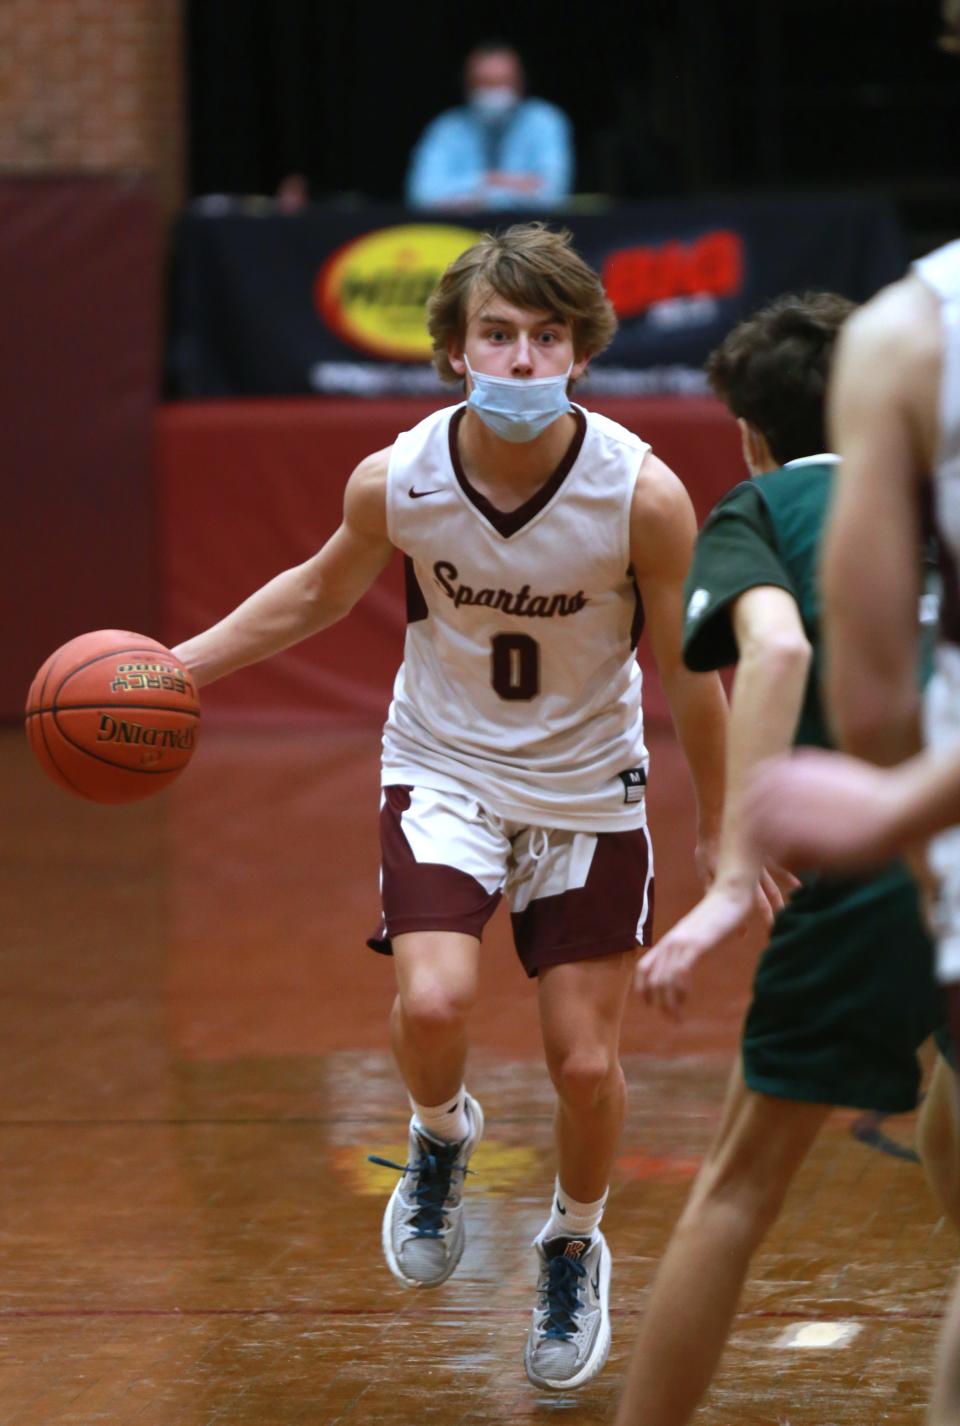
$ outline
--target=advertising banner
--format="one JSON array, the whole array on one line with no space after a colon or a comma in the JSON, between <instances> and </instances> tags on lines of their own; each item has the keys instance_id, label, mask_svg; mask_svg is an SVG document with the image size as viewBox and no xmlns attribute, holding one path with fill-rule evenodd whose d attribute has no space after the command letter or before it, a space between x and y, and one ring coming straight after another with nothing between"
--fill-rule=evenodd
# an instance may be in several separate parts
<instances>
[{"instance_id":1,"label":"advertising banner","mask_svg":"<svg viewBox=\"0 0 960 1426\"><path fill-rule=\"evenodd\" d=\"M473 214L427 218L400 208L359 207L348 210L316 205L296 214L200 199L181 219L176 230L167 372L170 395L187 398L318 393L377 397L402 394L434 395L445 390L432 370L424 316L425 302L443 269L482 232L538 215ZM577 249L600 274L621 323L612 347L592 365L587 387L601 394L632 395L703 392L703 360L736 321L780 293L820 287L863 301L904 270L903 242L894 212L885 201L838 195L645 203L598 214L552 214L549 225L571 229Z\"/></svg>"}]
</instances>

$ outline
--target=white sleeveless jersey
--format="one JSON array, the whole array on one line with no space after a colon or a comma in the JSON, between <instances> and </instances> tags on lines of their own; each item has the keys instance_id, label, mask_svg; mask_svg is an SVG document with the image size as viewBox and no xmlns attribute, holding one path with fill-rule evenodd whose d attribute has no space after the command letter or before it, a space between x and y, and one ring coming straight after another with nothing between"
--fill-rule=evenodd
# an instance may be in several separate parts
<instances>
[{"instance_id":1,"label":"white sleeveless jersey","mask_svg":"<svg viewBox=\"0 0 960 1426\"><path fill-rule=\"evenodd\" d=\"M942 347L938 450L932 483L932 506L941 567L940 622L933 673L924 695L925 740L932 747L946 749L960 742L960 493L960 240L946 245L914 264L913 272L939 298ZM931 840L929 862L940 883L933 917L938 953L938 974L943 981L960 979L960 828L951 828Z\"/></svg>"},{"instance_id":2,"label":"white sleeveless jersey","mask_svg":"<svg viewBox=\"0 0 960 1426\"><path fill-rule=\"evenodd\" d=\"M436 412L395 441L387 476L387 518L390 541L407 556L408 623L403 663L397 676L383 739L383 784L401 783L467 793L495 814L524 824L587 831L625 830L644 825L647 755L643 738L640 671L634 652L643 614L630 563L629 514L638 470L649 447L630 431L597 414L574 408L578 432L560 468L524 506L508 515L495 509L467 480L458 458L456 432L465 410L462 405Z\"/></svg>"}]
</instances>

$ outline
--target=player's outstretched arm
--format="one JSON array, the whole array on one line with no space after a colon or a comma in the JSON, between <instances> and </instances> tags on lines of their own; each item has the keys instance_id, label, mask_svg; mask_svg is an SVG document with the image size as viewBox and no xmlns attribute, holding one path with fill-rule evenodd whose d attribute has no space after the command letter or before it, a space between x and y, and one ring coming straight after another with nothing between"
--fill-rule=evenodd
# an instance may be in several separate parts
<instances>
[{"instance_id":1,"label":"player's outstretched arm","mask_svg":"<svg viewBox=\"0 0 960 1426\"><path fill-rule=\"evenodd\" d=\"M733 692L727 746L727 785L716 877L700 903L670 931L640 963L636 980L646 999L677 1019L689 994L691 971L699 959L744 926L757 903L770 917L782 903L782 896L770 877L744 824L744 797L750 775L760 760L787 749L792 742L805 690L812 652L794 598L783 588L760 585L744 591L732 606L731 619L739 656Z\"/></svg>"},{"instance_id":2,"label":"player's outstretched arm","mask_svg":"<svg viewBox=\"0 0 960 1426\"><path fill-rule=\"evenodd\" d=\"M841 334L830 385L829 412L833 447L841 456L831 513L823 539L822 573L826 706L838 740L846 750L878 763L892 764L912 755L920 746L917 679L917 610L921 580L920 486L935 454L924 434L924 425L935 430L939 364L938 319L935 300L914 277L887 289L849 320Z\"/></svg>"},{"instance_id":3,"label":"player's outstretched arm","mask_svg":"<svg viewBox=\"0 0 960 1426\"><path fill-rule=\"evenodd\" d=\"M696 518L690 498L678 477L661 461L650 453L643 462L635 488L631 511L631 563L644 605L646 629L677 735L692 775L698 810L698 865L706 880L713 874L723 806L725 741L727 716L726 698L718 674L693 673L685 667L682 654L683 584L691 562L696 535Z\"/></svg>"},{"instance_id":4,"label":"player's outstretched arm","mask_svg":"<svg viewBox=\"0 0 960 1426\"><path fill-rule=\"evenodd\" d=\"M342 523L320 551L308 560L277 575L215 625L177 646L174 652L189 667L198 685L204 686L240 668L262 660L332 625L349 611L382 572L393 553L386 527L386 475L390 452L386 449L365 459L352 474L346 487Z\"/></svg>"},{"instance_id":5,"label":"player's outstretched arm","mask_svg":"<svg viewBox=\"0 0 960 1426\"><path fill-rule=\"evenodd\" d=\"M762 852L800 867L822 866L841 871L865 870L906 851L938 832L960 822L960 749L945 753L928 750L892 769L882 769L842 754L811 750L770 760L756 770L745 800L745 827Z\"/></svg>"}]
</instances>

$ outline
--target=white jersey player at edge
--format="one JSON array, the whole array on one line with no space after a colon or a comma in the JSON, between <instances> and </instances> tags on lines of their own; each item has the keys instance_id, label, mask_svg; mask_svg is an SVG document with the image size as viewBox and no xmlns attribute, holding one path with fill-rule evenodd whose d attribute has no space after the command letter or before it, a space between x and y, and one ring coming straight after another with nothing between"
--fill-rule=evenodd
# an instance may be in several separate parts
<instances>
[{"instance_id":1,"label":"white jersey player at edge","mask_svg":"<svg viewBox=\"0 0 960 1426\"><path fill-rule=\"evenodd\" d=\"M465 386L466 402L440 410L359 465L346 486L343 523L314 558L277 576L222 621L177 649L201 686L324 629L346 614L400 549L406 557L409 627L384 735L381 819L383 923L369 945L393 953L398 992L391 1020L391 1045L413 1108L407 1161L385 1211L382 1246L392 1274L409 1286L437 1286L452 1275L464 1248L464 1176L484 1127L480 1104L464 1087L470 1013L479 992L482 930L503 893L510 903L517 951L528 975L536 977L546 1063L556 1090L557 1176L546 1222L534 1244L539 1275L524 1359L529 1380L543 1388L577 1388L601 1370L609 1348L610 1255L599 1227L626 1102L618 1039L639 946L650 944L654 876L645 816L646 756L635 645L643 620L697 793L700 867L708 872L721 814L726 704L718 678L686 671L680 653L682 588L697 528L690 499L677 477L632 432L569 401L571 385L612 338L617 323L599 280L562 234L531 223L481 238L446 270L428 305L428 324L439 374Z\"/></svg>"}]
</instances>

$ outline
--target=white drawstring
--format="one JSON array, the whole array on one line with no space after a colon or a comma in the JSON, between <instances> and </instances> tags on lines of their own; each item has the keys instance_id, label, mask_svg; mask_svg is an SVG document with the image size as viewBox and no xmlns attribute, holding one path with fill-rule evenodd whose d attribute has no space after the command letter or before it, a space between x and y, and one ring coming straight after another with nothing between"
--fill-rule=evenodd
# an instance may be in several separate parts
<instances>
[{"instance_id":1,"label":"white drawstring","mask_svg":"<svg viewBox=\"0 0 960 1426\"><path fill-rule=\"evenodd\" d=\"M529 853L532 861L537 863L543 859L549 849L549 835L547 829L542 827L531 828L529 843ZM536 838L541 838L539 850L534 847Z\"/></svg>"}]
</instances>

